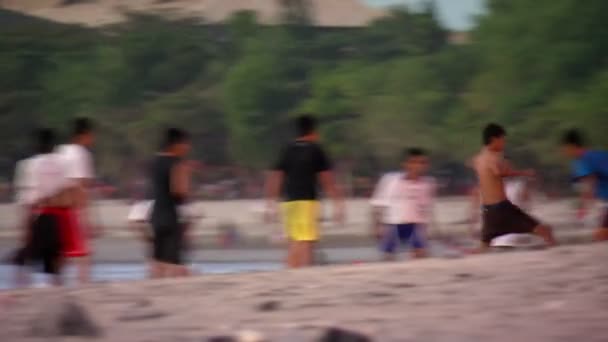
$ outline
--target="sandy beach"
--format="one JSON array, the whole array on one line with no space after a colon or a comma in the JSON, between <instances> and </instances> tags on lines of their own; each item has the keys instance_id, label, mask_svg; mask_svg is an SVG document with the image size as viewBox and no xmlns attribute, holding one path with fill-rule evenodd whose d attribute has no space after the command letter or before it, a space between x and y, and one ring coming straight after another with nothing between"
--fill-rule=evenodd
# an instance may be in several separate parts
<instances>
[{"instance_id":1,"label":"sandy beach","mask_svg":"<svg viewBox=\"0 0 608 342\"><path fill-rule=\"evenodd\" d=\"M99 330L98 341L208 341L210 337L229 334L244 330L253 330L264 334L269 341L316 341L327 327L339 327L363 333L375 341L435 341L439 342L480 341L605 341L608 334L608 271L604 261L608 256L608 244L559 247L551 250L502 253L456 259L431 259L414 262L323 267L301 270L229 275L210 275L184 279L114 283L69 289L46 289L5 292L1 293L0 326L4 341L45 341L52 337L35 337L34 323L66 302L75 303L85 310ZM69 341L89 340L81 337L70 337Z\"/></svg>"}]
</instances>

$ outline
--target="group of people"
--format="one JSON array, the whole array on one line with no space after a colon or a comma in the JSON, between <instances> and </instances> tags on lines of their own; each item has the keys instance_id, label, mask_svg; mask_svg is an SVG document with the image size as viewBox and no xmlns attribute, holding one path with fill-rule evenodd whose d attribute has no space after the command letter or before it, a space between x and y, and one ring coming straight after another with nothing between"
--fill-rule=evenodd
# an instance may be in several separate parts
<instances>
[{"instance_id":1,"label":"group of people","mask_svg":"<svg viewBox=\"0 0 608 342\"><path fill-rule=\"evenodd\" d=\"M276 218L278 201L282 200L284 217L283 221L288 235L288 254L286 264L290 267L308 266L314 263L314 247L319 239L319 206L317 189L318 183L333 200L336 223L342 224L344 219L344 204L342 195L333 175L330 160L320 145L314 116L301 116L297 121L298 137L284 149L269 175L267 182L267 210L271 218ZM529 180L536 176L533 170L516 170L504 157L507 133L504 128L496 124L488 124L482 131L483 147L470 163L478 178L475 197L481 219L480 247L468 252L479 253L487 251L495 239L513 234L535 235L541 238L548 247L557 245L552 228L528 214L525 209L530 197L527 186ZM429 157L426 151L421 148L408 148L403 155L401 171L389 173L380 178L370 202L373 215L373 233L386 260L394 260L399 246L406 245L411 247L413 257L420 258L426 256L428 227L435 223L433 214L437 185L435 180L428 175ZM561 141L562 153L572 160L573 181L583 184L581 193L583 213L587 213L594 199L604 202L608 201L608 152L591 150L586 147L582 134L575 129L565 133ZM608 241L608 209L594 233L594 240Z\"/></svg>"},{"instance_id":2,"label":"group of people","mask_svg":"<svg viewBox=\"0 0 608 342\"><path fill-rule=\"evenodd\" d=\"M88 238L100 232L91 218L91 185L95 176L90 148L94 141L93 123L88 119L80 118L73 122L71 143L55 147L55 135L51 129L40 129L35 133L36 154L18 163L16 181L19 203L24 211L22 244L15 254L15 262L19 267L18 280L21 285L27 281L25 266L32 264L43 266L43 271L51 275L55 284L62 284L61 272L68 260L77 260L79 280L84 283L90 280L90 251ZM332 199L334 219L338 225L344 224L345 214L344 197L333 172L331 160L321 145L315 116L303 115L295 119L296 139L283 148L267 176L265 213L268 222L278 222L281 213L288 243L286 265L293 268L308 266L315 262L315 245L319 241L320 191ZM190 192L190 165L185 159L191 148L189 135L181 129L172 128L165 130L162 147L155 156L149 172L150 201L141 205L136 215L143 226L142 235L148 243L148 254L151 259L151 277L171 277L187 275L189 270L184 266L188 245L188 223L191 217L186 208ZM370 201L375 222L373 233L386 260L394 260L399 246L410 245L416 258L427 256L427 229L433 222L437 183L428 173L430 160L427 152L421 148L408 148L403 155L401 171L389 173L381 178ZM470 162L479 180L478 193L482 225L478 252L486 251L494 239L509 234L533 234L541 237L548 246L557 245L552 229L531 216L511 201L504 181L512 177L529 178L536 176L532 170L517 171L503 158L507 133L500 125L488 124L482 134L483 148ZM571 130L564 135L562 142L564 154L573 160L573 179L584 184L582 195L583 203L587 206L596 198L608 202L608 152L588 150L579 131ZM608 211L594 234L596 240L608 240Z\"/></svg>"},{"instance_id":3,"label":"group of people","mask_svg":"<svg viewBox=\"0 0 608 342\"><path fill-rule=\"evenodd\" d=\"M79 118L73 121L71 141L56 147L57 136L53 130L46 128L37 129L34 135L35 154L17 163L15 177L16 198L22 213L20 244L12 258L17 268L15 280L17 286L26 286L30 281L30 267L39 267L42 272L49 275L51 283L57 285L64 283L64 267L71 263L76 264L79 284L89 283L91 276L91 257L90 239L99 235L102 231L95 221L91 203L95 176L93 158L90 150L95 140L93 122L87 118ZM187 270L182 266L186 224L182 221L179 207L185 202L189 192L190 168L184 158L190 150L189 136L181 129L170 128L165 133L162 149L155 156L150 173L151 188L153 203L147 213L147 220L153 228L143 232L149 244L148 253L152 259L151 274L155 277L180 276L187 274Z\"/></svg>"},{"instance_id":4,"label":"group of people","mask_svg":"<svg viewBox=\"0 0 608 342\"><path fill-rule=\"evenodd\" d=\"M19 162L16 168L15 186L17 191L17 201L21 209L21 243L14 256L14 261L17 266L16 281L17 285L24 285L29 282L29 273L26 266L33 264L41 265L44 272L51 275L53 284L59 284L63 281L59 275L68 261L73 261L78 269L78 280L84 284L90 280L90 256L89 238L100 233L99 228L92 219L91 208L91 186L95 177L93 161L90 149L94 142L94 132L92 122L86 118L78 118L73 123L71 140L64 145L56 146L57 138L53 130L45 128L35 131L33 141L35 146L33 155Z\"/></svg>"}]
</instances>

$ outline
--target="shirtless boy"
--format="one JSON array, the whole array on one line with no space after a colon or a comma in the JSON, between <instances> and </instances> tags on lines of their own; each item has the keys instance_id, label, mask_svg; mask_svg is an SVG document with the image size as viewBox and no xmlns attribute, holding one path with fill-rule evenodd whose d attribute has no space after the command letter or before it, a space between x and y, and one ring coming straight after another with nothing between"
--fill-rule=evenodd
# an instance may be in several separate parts
<instances>
[{"instance_id":1,"label":"shirtless boy","mask_svg":"<svg viewBox=\"0 0 608 342\"><path fill-rule=\"evenodd\" d=\"M497 124L488 124L483 131L483 142L485 146L473 160L473 165L479 181L479 189L483 207L482 222L481 252L488 249L491 241L495 238L507 234L516 233L520 234L531 233L542 237L548 246L552 246L556 244L551 228L541 223L510 202L507 198L503 179L509 177L534 177L534 171L520 171L514 170L504 160L503 153L506 140L506 130Z\"/></svg>"},{"instance_id":2,"label":"shirtless boy","mask_svg":"<svg viewBox=\"0 0 608 342\"><path fill-rule=\"evenodd\" d=\"M505 185L505 190L507 198L509 201L524 211L529 211L531 204L531 190L530 179L527 177L514 177L506 180ZM481 227L480 221L482 216L481 200L479 186L475 185L470 192L470 200L471 204L470 209L471 214L469 221L471 225L469 229L471 236L478 237ZM505 162L507 166L510 165L507 159ZM472 161L469 165L473 165Z\"/></svg>"}]
</instances>

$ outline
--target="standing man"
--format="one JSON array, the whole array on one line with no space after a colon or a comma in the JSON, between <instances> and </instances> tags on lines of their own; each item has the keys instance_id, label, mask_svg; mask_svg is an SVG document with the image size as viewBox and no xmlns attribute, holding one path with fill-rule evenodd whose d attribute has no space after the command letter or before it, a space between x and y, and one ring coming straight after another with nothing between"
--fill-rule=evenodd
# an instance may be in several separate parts
<instances>
[{"instance_id":1,"label":"standing man","mask_svg":"<svg viewBox=\"0 0 608 342\"><path fill-rule=\"evenodd\" d=\"M429 162L425 151L419 148L410 148L403 154L402 172L396 172L385 175L380 181L371 200L371 204L379 217L375 221L380 223L376 232L385 260L390 261L395 260L396 250L400 244L410 244L413 249L412 254L414 258L420 258L425 256L425 227L432 222L433 205L435 200L436 184L435 180L431 177L426 176Z\"/></svg>"},{"instance_id":2,"label":"standing man","mask_svg":"<svg viewBox=\"0 0 608 342\"><path fill-rule=\"evenodd\" d=\"M586 148L584 137L579 131L573 129L564 133L562 140L563 153L573 161L572 166L574 180L583 183L583 190L581 194L581 210L582 216L586 215L594 199L598 199L604 202L608 202L608 152L604 151L590 150ZM608 208L594 234L595 241L608 241Z\"/></svg>"},{"instance_id":3,"label":"standing man","mask_svg":"<svg viewBox=\"0 0 608 342\"><path fill-rule=\"evenodd\" d=\"M88 239L96 236L100 233L97 226L93 224L91 212L92 205L91 196L91 191L95 177L93 158L90 149L93 145L95 140L93 124L89 118L76 118L73 123L71 143L58 147L58 152L64 160L70 187L71 207L69 222L66 226L62 227L64 243L63 250L63 256L68 259L75 259L78 270L78 279L81 284L88 283L90 279L90 271L91 265Z\"/></svg>"},{"instance_id":4,"label":"standing man","mask_svg":"<svg viewBox=\"0 0 608 342\"><path fill-rule=\"evenodd\" d=\"M152 165L151 176L152 197L153 203L150 221L153 228L153 255L152 276L157 278L183 276L188 274L187 270L183 265L183 255L185 247L185 226L180 222L179 207L188 200L190 185L190 168L184 158L189 152L191 148L189 137L186 132L175 128L171 128L166 131L163 149L156 157Z\"/></svg>"},{"instance_id":5,"label":"standing man","mask_svg":"<svg viewBox=\"0 0 608 342\"><path fill-rule=\"evenodd\" d=\"M61 156L54 153L55 135L50 129L41 129L37 133L38 154L28 160L27 171L22 180L22 185L29 190L24 200L30 212L31 218L28 223L25 245L20 254L18 262L21 266L35 262L41 262L43 266L43 272L52 276L52 283L59 286L61 282L60 275L63 242L61 230L66 218L68 199L66 192L68 181L64 162Z\"/></svg>"},{"instance_id":6,"label":"standing man","mask_svg":"<svg viewBox=\"0 0 608 342\"><path fill-rule=\"evenodd\" d=\"M326 194L334 200L334 217L337 223L343 222L344 205L341 193L336 185L330 160L318 142L319 138L316 119L310 115L302 115L296 119L296 127L298 138L287 146L282 152L279 159L268 176L267 183L267 201L268 213L276 213L275 203L283 193L284 222L289 240L287 263L288 267L296 268L309 266L313 264L314 246L319 239L319 231L318 227L319 215L318 184L321 184Z\"/></svg>"},{"instance_id":7,"label":"standing man","mask_svg":"<svg viewBox=\"0 0 608 342\"><path fill-rule=\"evenodd\" d=\"M516 171L504 160L503 153L506 141L506 130L497 124L488 124L483 131L483 142L485 146L473 160L473 165L479 181L479 190L483 207L481 247L482 252L488 249L492 240L500 236L514 233L521 234L532 233L543 238L547 245L552 246L556 244L551 228L540 223L507 199L504 183L504 177L534 177L534 171Z\"/></svg>"}]
</instances>

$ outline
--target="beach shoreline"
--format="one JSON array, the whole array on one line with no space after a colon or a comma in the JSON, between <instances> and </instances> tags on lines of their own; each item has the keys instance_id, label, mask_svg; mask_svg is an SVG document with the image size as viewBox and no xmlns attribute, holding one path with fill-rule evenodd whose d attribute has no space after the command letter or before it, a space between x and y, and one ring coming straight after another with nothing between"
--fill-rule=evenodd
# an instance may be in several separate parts
<instances>
[{"instance_id":1,"label":"beach shoreline","mask_svg":"<svg viewBox=\"0 0 608 342\"><path fill-rule=\"evenodd\" d=\"M84 308L101 331L98 341L206 341L212 336L232 334L244 330L253 330L265 335L269 341L316 341L326 328L334 326L360 332L371 337L373 341L498 341L603 341L608 334L607 290L608 270L601 261L608 257L608 244L591 244L576 246L565 246L547 250L473 256L453 260L433 259L411 262L320 267L294 271L282 271L224 275L205 275L191 278L94 284L81 288L20 290L3 292L2 296L11 298L0 312L0 326L7 341L40 341L45 340L30 335L33 322L47 304L68 301L76 303Z\"/></svg>"}]
</instances>

